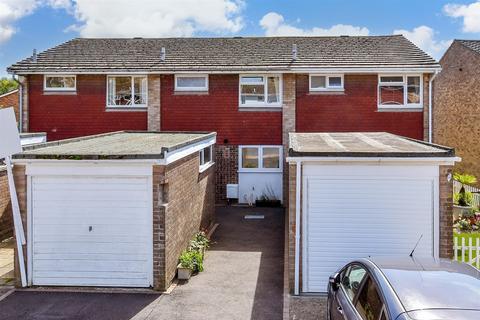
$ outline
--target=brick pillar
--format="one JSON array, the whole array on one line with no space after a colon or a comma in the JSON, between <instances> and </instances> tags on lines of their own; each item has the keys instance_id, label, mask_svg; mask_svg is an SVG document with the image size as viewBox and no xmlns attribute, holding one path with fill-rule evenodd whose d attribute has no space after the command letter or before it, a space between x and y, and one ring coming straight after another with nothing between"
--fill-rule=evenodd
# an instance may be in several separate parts
<instances>
[{"instance_id":1,"label":"brick pillar","mask_svg":"<svg viewBox=\"0 0 480 320\"><path fill-rule=\"evenodd\" d=\"M424 74L423 77L423 115L424 141L428 141L429 137L429 110L431 107L429 104L429 83L430 75L428 74Z\"/></svg>"},{"instance_id":2,"label":"brick pillar","mask_svg":"<svg viewBox=\"0 0 480 320\"><path fill-rule=\"evenodd\" d=\"M166 195L164 188L165 186L165 166L153 166L153 177L152 181L153 185L153 243L153 289L162 291L167 289L167 283L165 277L165 206L164 204L166 199L164 199Z\"/></svg>"},{"instance_id":3,"label":"brick pillar","mask_svg":"<svg viewBox=\"0 0 480 320\"><path fill-rule=\"evenodd\" d=\"M27 231L28 227L27 222L27 179L25 167L24 165L15 165L13 169L13 173L16 189L19 205L25 236L25 239L27 236ZM14 251L14 272L16 281L14 286L21 287L20 269L18 263L18 253L16 245ZM25 269L28 264L27 257L27 253L26 246L23 246L25 266Z\"/></svg>"},{"instance_id":4,"label":"brick pillar","mask_svg":"<svg viewBox=\"0 0 480 320\"><path fill-rule=\"evenodd\" d=\"M21 97L19 94L19 99L23 100L22 101L21 106L22 104L22 132L28 132L29 130L29 93L28 76L20 76L19 79L22 88L22 92Z\"/></svg>"},{"instance_id":5,"label":"brick pillar","mask_svg":"<svg viewBox=\"0 0 480 320\"><path fill-rule=\"evenodd\" d=\"M440 238L439 253L441 258L453 258L453 177L449 182L448 179L449 174L453 174L453 166L439 166L439 218Z\"/></svg>"},{"instance_id":6,"label":"brick pillar","mask_svg":"<svg viewBox=\"0 0 480 320\"><path fill-rule=\"evenodd\" d=\"M147 125L148 131L161 131L161 111L160 113L161 104L160 89L161 75L148 75L148 105L147 109L148 115L148 121Z\"/></svg>"},{"instance_id":7,"label":"brick pillar","mask_svg":"<svg viewBox=\"0 0 480 320\"><path fill-rule=\"evenodd\" d=\"M288 181L289 177L288 170L288 165L285 160L288 154L288 133L296 131L296 74L283 74L283 96L282 119L282 141L284 152L284 162L283 185L283 201L285 206L288 206Z\"/></svg>"},{"instance_id":8,"label":"brick pillar","mask_svg":"<svg viewBox=\"0 0 480 320\"><path fill-rule=\"evenodd\" d=\"M293 293L294 288L295 256L295 247L296 209L296 164L290 164L288 170L289 174L287 179L289 193L288 196L288 204L287 211L288 209L287 219L286 223L288 224L288 245L285 250L288 251L287 265L285 267L288 271L288 281L286 285L288 292Z\"/></svg>"}]
</instances>

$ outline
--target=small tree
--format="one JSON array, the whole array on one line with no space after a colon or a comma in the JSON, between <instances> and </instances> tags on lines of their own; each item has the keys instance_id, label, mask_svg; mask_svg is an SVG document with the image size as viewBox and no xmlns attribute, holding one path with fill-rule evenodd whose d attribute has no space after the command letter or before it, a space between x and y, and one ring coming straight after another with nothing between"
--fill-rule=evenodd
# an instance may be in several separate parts
<instances>
[{"instance_id":1,"label":"small tree","mask_svg":"<svg viewBox=\"0 0 480 320\"><path fill-rule=\"evenodd\" d=\"M470 206L471 202L471 196L469 197L465 189L465 185L472 185L476 183L477 183L477 179L475 176L467 174L454 173L454 179L457 181L462 185L458 196L458 205L463 206Z\"/></svg>"},{"instance_id":2,"label":"small tree","mask_svg":"<svg viewBox=\"0 0 480 320\"><path fill-rule=\"evenodd\" d=\"M12 79L2 78L0 80L0 95L7 93L18 88L18 83Z\"/></svg>"}]
</instances>

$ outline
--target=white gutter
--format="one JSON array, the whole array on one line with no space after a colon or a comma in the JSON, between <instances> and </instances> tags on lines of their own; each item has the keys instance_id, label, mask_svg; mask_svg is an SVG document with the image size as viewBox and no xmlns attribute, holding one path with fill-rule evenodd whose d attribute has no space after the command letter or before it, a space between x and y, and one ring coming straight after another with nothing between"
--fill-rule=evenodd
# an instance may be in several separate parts
<instances>
[{"instance_id":1,"label":"white gutter","mask_svg":"<svg viewBox=\"0 0 480 320\"><path fill-rule=\"evenodd\" d=\"M432 143L433 139L433 131L432 127L433 121L433 108L432 101L433 103L432 93L433 89L432 91L433 82L436 77L439 73L439 71L435 71L434 75L429 79L429 107L428 120L429 126L428 139L429 143Z\"/></svg>"},{"instance_id":2,"label":"white gutter","mask_svg":"<svg viewBox=\"0 0 480 320\"><path fill-rule=\"evenodd\" d=\"M299 271L300 265L300 230L301 220L300 222L301 216L301 198L300 200L301 194L301 169L302 163L299 159L296 163L296 202L295 225L295 265L294 272L295 270L294 279L294 294L299 296L299 287L300 269Z\"/></svg>"}]
</instances>

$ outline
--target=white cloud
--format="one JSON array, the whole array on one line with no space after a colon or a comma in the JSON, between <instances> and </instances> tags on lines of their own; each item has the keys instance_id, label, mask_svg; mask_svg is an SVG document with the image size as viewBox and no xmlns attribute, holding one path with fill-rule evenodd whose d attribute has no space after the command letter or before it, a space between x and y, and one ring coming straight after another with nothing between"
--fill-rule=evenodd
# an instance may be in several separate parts
<instances>
[{"instance_id":1,"label":"white cloud","mask_svg":"<svg viewBox=\"0 0 480 320\"><path fill-rule=\"evenodd\" d=\"M17 20L27 15L32 13L38 5L38 1L34 0L0 0L0 43L1 43L10 39L16 31L14 24Z\"/></svg>"},{"instance_id":2,"label":"white cloud","mask_svg":"<svg viewBox=\"0 0 480 320\"><path fill-rule=\"evenodd\" d=\"M451 17L458 18L463 18L463 31L466 32L472 32L470 33L480 32L480 1L476 1L468 5L452 4L448 4L443 7L445 14Z\"/></svg>"},{"instance_id":3,"label":"white cloud","mask_svg":"<svg viewBox=\"0 0 480 320\"><path fill-rule=\"evenodd\" d=\"M436 58L440 58L444 51L447 49L451 42L451 40L439 40L435 39L435 31L431 28L427 26L423 25L418 27L417 27L410 31L406 30L398 29L400 30L394 30L393 34L402 34L408 39L423 50L431 55Z\"/></svg>"},{"instance_id":4,"label":"white cloud","mask_svg":"<svg viewBox=\"0 0 480 320\"><path fill-rule=\"evenodd\" d=\"M270 12L263 16L259 23L264 30L266 36L325 36L354 35L369 35L369 31L366 27L362 27L340 24L334 25L327 29L316 27L309 29L304 29L296 27L285 22L283 16L275 12Z\"/></svg>"},{"instance_id":5,"label":"white cloud","mask_svg":"<svg viewBox=\"0 0 480 320\"><path fill-rule=\"evenodd\" d=\"M87 0L78 0L73 3L72 11L78 23L70 28L79 32L82 37L131 37L136 36L151 37L174 36L190 36L199 32L212 32L216 33L229 32L237 32L244 26L241 15L244 5L243 0L210 0L201 2L196 0L112 0L95 1ZM63 0L52 0L56 2L66 2Z\"/></svg>"}]
</instances>

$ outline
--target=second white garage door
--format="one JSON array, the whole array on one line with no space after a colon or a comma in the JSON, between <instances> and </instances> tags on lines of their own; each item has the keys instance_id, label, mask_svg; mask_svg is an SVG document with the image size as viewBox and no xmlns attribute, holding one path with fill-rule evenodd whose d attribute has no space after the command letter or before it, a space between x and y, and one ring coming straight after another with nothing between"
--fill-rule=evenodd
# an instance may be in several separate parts
<instances>
[{"instance_id":1,"label":"second white garage door","mask_svg":"<svg viewBox=\"0 0 480 320\"><path fill-rule=\"evenodd\" d=\"M356 258L385 255L408 255L419 238L423 236L416 251L417 256L435 254L434 245L436 241L436 205L432 199L438 199L438 166L391 166L369 165L312 165L304 165L303 176L303 200L304 216L302 228L303 240L302 263L303 292L326 292L329 276L346 263Z\"/></svg>"},{"instance_id":2,"label":"second white garage door","mask_svg":"<svg viewBox=\"0 0 480 320\"><path fill-rule=\"evenodd\" d=\"M33 239L31 272L33 285L100 286L149 287L152 282L152 233L151 188L148 177L125 177L79 176L75 177L53 176L33 176L31 182L32 200L31 204L32 234Z\"/></svg>"}]
</instances>

